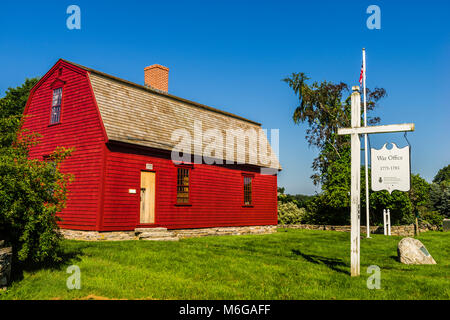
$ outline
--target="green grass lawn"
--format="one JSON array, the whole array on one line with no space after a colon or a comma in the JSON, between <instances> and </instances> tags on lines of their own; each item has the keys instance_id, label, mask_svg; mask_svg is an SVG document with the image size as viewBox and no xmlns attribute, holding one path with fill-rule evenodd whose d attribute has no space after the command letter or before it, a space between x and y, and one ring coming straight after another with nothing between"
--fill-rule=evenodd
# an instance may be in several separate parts
<instances>
[{"instance_id":1,"label":"green grass lawn","mask_svg":"<svg viewBox=\"0 0 450 320\"><path fill-rule=\"evenodd\" d=\"M109 242L86 242L64 240L63 245L67 257L65 263L51 268L23 272L21 279L16 279L7 291L0 293L0 299L78 299L92 296L116 299L450 299L450 233L434 232L423 233L419 237L436 261L437 265L408 266L396 261L397 244L401 237L376 235L371 239L361 239L361 276L352 278L349 274L350 254L349 233L329 231L291 230L280 229L277 233L268 235L230 236L194 238L171 242L133 241ZM81 290L68 290L65 282L70 275L65 268L73 264L79 266L81 271ZM369 290L366 285L369 275L366 268L371 265L378 265L381 270L381 289Z\"/></svg>"}]
</instances>

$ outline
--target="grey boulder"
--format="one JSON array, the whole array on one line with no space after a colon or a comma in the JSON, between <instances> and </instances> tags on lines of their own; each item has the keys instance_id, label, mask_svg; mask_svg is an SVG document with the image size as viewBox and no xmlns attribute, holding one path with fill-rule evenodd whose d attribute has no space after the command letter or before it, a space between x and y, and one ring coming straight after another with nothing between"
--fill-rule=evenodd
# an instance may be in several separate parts
<instances>
[{"instance_id":1,"label":"grey boulder","mask_svg":"<svg viewBox=\"0 0 450 320\"><path fill-rule=\"evenodd\" d=\"M401 263L408 264L436 264L436 262L422 243L418 240L413 238L408 237L402 239L398 244L398 256Z\"/></svg>"}]
</instances>

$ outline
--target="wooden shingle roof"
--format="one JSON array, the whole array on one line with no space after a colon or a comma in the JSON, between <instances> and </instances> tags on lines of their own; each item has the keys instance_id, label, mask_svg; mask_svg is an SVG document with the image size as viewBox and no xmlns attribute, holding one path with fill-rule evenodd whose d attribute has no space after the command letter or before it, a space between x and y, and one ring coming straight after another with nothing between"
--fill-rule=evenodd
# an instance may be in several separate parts
<instances>
[{"instance_id":1,"label":"wooden shingle roof","mask_svg":"<svg viewBox=\"0 0 450 320\"><path fill-rule=\"evenodd\" d=\"M245 132L257 132L259 148L252 150L246 142L245 159L244 163L253 165L281 170L280 164L267 139L259 123L241 117L227 112L191 101L145 86L137 84L67 61L89 72L89 77L104 126L109 140L128 143L171 151L178 144L177 140L172 140L174 131L182 129L187 130L194 139L194 124L201 125L201 130L204 134L209 130L218 130L224 138L223 143L223 154L216 157L225 160L237 160L237 146L227 145L225 138L228 130L241 129ZM191 150L191 154L198 153L194 141ZM202 141L203 148L208 144ZM262 155L266 149L266 156Z\"/></svg>"}]
</instances>

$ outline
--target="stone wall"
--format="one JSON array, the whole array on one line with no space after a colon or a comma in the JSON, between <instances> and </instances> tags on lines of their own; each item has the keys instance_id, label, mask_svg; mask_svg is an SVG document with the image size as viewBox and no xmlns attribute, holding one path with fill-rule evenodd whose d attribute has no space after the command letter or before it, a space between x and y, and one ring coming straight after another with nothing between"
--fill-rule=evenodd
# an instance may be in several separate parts
<instances>
[{"instance_id":1,"label":"stone wall","mask_svg":"<svg viewBox=\"0 0 450 320\"><path fill-rule=\"evenodd\" d=\"M315 230L327 230L345 232L350 232L352 227L348 225L344 226L322 225L296 224L294 225L280 225L277 227L284 228L302 229ZM391 226L391 235L396 236L414 236L415 232L415 225L411 223L411 225ZM424 232L432 230L435 231L439 229L435 226L421 224L419 227L419 232ZM383 227L381 226L370 226L370 232L374 234L384 234ZM366 226L361 226L360 232L366 234L367 230Z\"/></svg>"},{"instance_id":2,"label":"stone wall","mask_svg":"<svg viewBox=\"0 0 450 320\"><path fill-rule=\"evenodd\" d=\"M12 254L12 248L10 247L3 247L4 243L3 241L0 241L0 290L2 290L6 289L6 288L9 283L11 274Z\"/></svg>"},{"instance_id":3,"label":"stone wall","mask_svg":"<svg viewBox=\"0 0 450 320\"><path fill-rule=\"evenodd\" d=\"M270 226L254 226L232 227L199 228L197 229L176 229L168 230L166 231L175 237L182 238L209 236L230 235L262 234L275 233L277 228L275 224ZM85 231L62 229L60 231L64 238L74 240L97 241L105 240L110 241L137 240L141 239L143 235L147 234L152 231L152 228L148 228L146 233L144 229L140 228L135 231L117 231L107 232ZM161 232L155 233L155 240L174 240L169 237L165 239L160 237ZM144 240L152 240L151 237L146 236ZM163 228L153 228L156 229L165 229Z\"/></svg>"}]
</instances>

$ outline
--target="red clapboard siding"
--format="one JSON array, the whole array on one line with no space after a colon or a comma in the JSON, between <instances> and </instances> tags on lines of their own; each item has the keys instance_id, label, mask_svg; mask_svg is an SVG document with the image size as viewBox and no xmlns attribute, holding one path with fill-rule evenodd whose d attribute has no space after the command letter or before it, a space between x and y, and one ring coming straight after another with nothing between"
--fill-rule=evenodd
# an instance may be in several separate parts
<instances>
[{"instance_id":1,"label":"red clapboard siding","mask_svg":"<svg viewBox=\"0 0 450 320\"><path fill-rule=\"evenodd\" d=\"M133 150L126 152L121 152L119 147L111 147L107 156L103 221L103 230L131 230L139 225L140 183L140 176L141 170L145 170L147 162L153 164L153 170L156 174L156 191L155 226L163 226L171 229L228 226L273 225L277 223L277 176L262 175L258 172L240 170L205 164L195 164L191 172L191 206L175 206L176 188L176 168L170 159L163 157L139 154L133 154ZM243 207L243 173L253 174L252 207ZM137 189L137 194L130 194L128 189Z\"/></svg>"},{"instance_id":2,"label":"red clapboard siding","mask_svg":"<svg viewBox=\"0 0 450 320\"><path fill-rule=\"evenodd\" d=\"M32 90L25 112L26 119L23 128L33 132L39 132L42 136L39 144L31 149L30 157L40 159L44 156L50 154L57 146L72 147L76 149L61 167L63 172L73 173L75 180L69 187L67 205L60 215L62 219L59 226L70 229L91 230L97 229L98 218L101 208L102 176L102 170L104 154L103 150L106 139L97 107L92 92L87 72L72 65L59 61L41 80ZM60 124L50 125L50 117L52 96L53 92L52 85L57 78L64 81ZM59 76L60 70L61 67L63 72Z\"/></svg>"}]
</instances>

